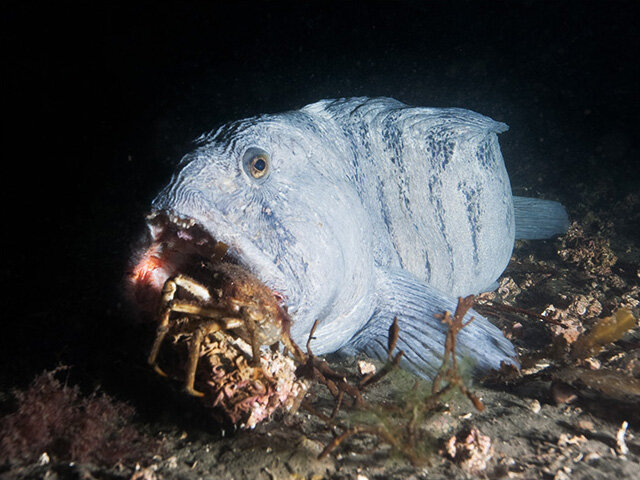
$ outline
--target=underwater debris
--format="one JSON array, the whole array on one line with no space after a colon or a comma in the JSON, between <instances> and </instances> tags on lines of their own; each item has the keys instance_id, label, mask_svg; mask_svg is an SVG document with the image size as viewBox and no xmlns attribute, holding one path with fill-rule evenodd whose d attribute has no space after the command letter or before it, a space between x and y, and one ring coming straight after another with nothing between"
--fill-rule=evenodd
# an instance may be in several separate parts
<instances>
[{"instance_id":1,"label":"underwater debris","mask_svg":"<svg viewBox=\"0 0 640 480\"><path fill-rule=\"evenodd\" d=\"M476 310L493 315L497 315L498 312L506 312L520 314L530 317L535 318L554 325L563 326L561 322L555 319L532 311L502 303L499 303L491 299L483 299L481 303L475 303L474 306Z\"/></svg>"},{"instance_id":2,"label":"underwater debris","mask_svg":"<svg viewBox=\"0 0 640 480\"><path fill-rule=\"evenodd\" d=\"M576 295L566 309L547 308L546 312L563 321L569 332L573 332L569 337L565 330L564 335L555 330L554 346L559 348L549 350L556 363L545 372L550 375L552 380L550 390L551 398L558 404L575 402L578 398L596 398L616 402L620 406L640 404L640 380L618 369L612 368L611 358L623 358L629 353L633 359L632 351L620 351L612 357L610 352L605 356L596 357L606 347L613 344L622 338L624 334L636 326L637 322L630 310L625 308L618 308L613 315L597 319L594 324L588 331L584 332L582 316L592 317L602 312L603 306L593 295Z\"/></svg>"},{"instance_id":3,"label":"underwater debris","mask_svg":"<svg viewBox=\"0 0 640 480\"><path fill-rule=\"evenodd\" d=\"M107 395L95 393L84 397L77 386L69 386L60 382L55 376L68 367L60 367L52 371L46 371L37 376L26 390L13 392L17 406L15 410L0 419L0 430L2 434L0 441L0 463L17 463L61 461L89 462L110 467L120 462L139 462L159 451L160 443L142 434L130 424L136 411L129 405L116 401Z\"/></svg>"},{"instance_id":4,"label":"underwater debris","mask_svg":"<svg viewBox=\"0 0 640 480\"><path fill-rule=\"evenodd\" d=\"M631 405L640 405L640 379L634 378L614 370L606 369L593 370L579 367L567 367L561 369L553 374L553 385L565 391L571 391L574 395L587 396L591 393L599 398L603 398ZM568 403L576 399L572 396L571 400L564 400Z\"/></svg>"},{"instance_id":5,"label":"underwater debris","mask_svg":"<svg viewBox=\"0 0 640 480\"><path fill-rule=\"evenodd\" d=\"M621 253L621 260L617 261L609 243L619 241L608 218L600 218L590 212L578 223L574 221L568 233L558 239L556 247L545 252L533 248L525 242L516 245L516 253L497 291L489 292L479 296L479 304L473 307L481 313L498 317L507 317L515 322L508 333L522 349L521 360L525 375L532 372L530 368L545 358L551 360L554 367L572 364L576 359L584 363L591 362L590 368L598 368L597 362L607 363L607 357L585 360L576 358L581 355L589 356L587 352L580 353L586 339L584 332L602 316L610 314L623 307L635 313L638 305L637 264L633 258ZM633 375L638 375L637 342L632 341L623 352L621 343L606 350L619 357L615 364ZM548 325L522 321L523 316L544 319ZM536 256L542 252L549 258L541 259ZM509 304L504 308L498 301ZM558 257L563 258L566 262L558 262ZM580 346L574 345L580 339Z\"/></svg>"},{"instance_id":6,"label":"underwater debris","mask_svg":"<svg viewBox=\"0 0 640 480\"><path fill-rule=\"evenodd\" d=\"M605 276L611 274L611 267L617 262L617 258L610 247L610 240L600 235L587 235L581 225L577 222L573 222L570 227L568 232L562 237L560 250L558 252L559 256L564 260L580 267L587 273L594 276Z\"/></svg>"},{"instance_id":7,"label":"underwater debris","mask_svg":"<svg viewBox=\"0 0 640 480\"><path fill-rule=\"evenodd\" d=\"M535 378L550 382L550 397L557 404L566 404L579 400L598 400L586 403L592 409L597 409L601 400L609 403L615 403L621 412L632 411L640 402L640 387L637 376L637 335L629 335L628 340L615 344L638 323L631 310L635 305L637 286L631 285L618 291L627 291L625 295L620 294L619 300L611 301L603 293L604 289L612 286L609 277L604 277L591 284L593 290L581 294L570 288L572 282L566 282L565 288L570 287L568 292L562 291L546 298L552 299L556 305L548 304L543 313L547 320L546 329L550 334L548 347L525 357L522 364L532 366L522 370L522 376L509 379L503 375L492 375L491 380L502 384L509 381L523 384ZM482 299L483 303L475 308L482 312L492 314L491 310L518 313L535 317L524 311L510 307L495 306L493 297ZM613 310L615 314L602 318L596 318L604 312ZM576 272L580 281L584 281L584 272ZM588 324L594 325L587 329Z\"/></svg>"}]
</instances>

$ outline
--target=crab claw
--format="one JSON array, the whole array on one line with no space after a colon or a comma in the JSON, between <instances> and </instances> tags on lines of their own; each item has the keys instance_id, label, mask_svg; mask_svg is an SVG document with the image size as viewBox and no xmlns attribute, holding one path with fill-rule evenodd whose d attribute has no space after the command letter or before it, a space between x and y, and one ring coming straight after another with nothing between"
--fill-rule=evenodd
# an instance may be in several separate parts
<instances>
[{"instance_id":1,"label":"crab claw","mask_svg":"<svg viewBox=\"0 0 640 480\"><path fill-rule=\"evenodd\" d=\"M155 365L154 366L154 371L159 374L159 375L164 377L168 377L168 376L157 364Z\"/></svg>"},{"instance_id":2,"label":"crab claw","mask_svg":"<svg viewBox=\"0 0 640 480\"><path fill-rule=\"evenodd\" d=\"M200 398L205 396L205 394L201 392L194 389L193 386L185 385L184 390L187 394Z\"/></svg>"}]
</instances>

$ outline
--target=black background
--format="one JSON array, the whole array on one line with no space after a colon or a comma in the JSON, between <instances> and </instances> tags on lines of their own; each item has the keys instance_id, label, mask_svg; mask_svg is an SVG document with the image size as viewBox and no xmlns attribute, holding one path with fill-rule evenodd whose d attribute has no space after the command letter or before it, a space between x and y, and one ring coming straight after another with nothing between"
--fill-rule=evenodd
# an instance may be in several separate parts
<instances>
[{"instance_id":1,"label":"black background","mask_svg":"<svg viewBox=\"0 0 640 480\"><path fill-rule=\"evenodd\" d=\"M639 5L638 1L563 2L501 1L254 3L231 2L223 7L216 2L12 2L2 13L4 129L2 208L4 225L2 274L3 286L1 373L2 386L22 384L42 369L68 362L93 383L123 384L148 345L121 307L118 286L126 268L130 242L135 239L148 203L169 176L173 163L190 148L190 140L226 121L250 115L296 108L322 98L385 95L416 105L466 107L510 124L511 130L500 138L515 191L562 200L571 210L581 197L604 186L611 204L638 189L639 77Z\"/></svg>"}]
</instances>

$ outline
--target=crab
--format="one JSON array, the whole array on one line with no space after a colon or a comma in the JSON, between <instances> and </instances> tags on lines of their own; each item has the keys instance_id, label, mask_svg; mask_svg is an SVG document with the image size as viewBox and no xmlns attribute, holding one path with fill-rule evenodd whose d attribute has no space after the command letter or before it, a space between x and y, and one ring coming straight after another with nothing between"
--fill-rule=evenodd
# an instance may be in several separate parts
<instances>
[{"instance_id":1,"label":"crab","mask_svg":"<svg viewBox=\"0 0 640 480\"><path fill-rule=\"evenodd\" d=\"M166 280L162 289L157 328L154 341L147 361L159 375L168 376L158 364L159 353L168 333L187 336L188 351L183 382L184 389L188 394L198 397L204 397L204 393L195 389L196 373L204 342L210 338L238 345L250 358L248 364L254 368L260 368L261 348L269 345L275 352L280 341L295 358L302 358L302 353L289 336L290 319L284 308L280 306L272 291L262 284L243 267L229 263L220 263L207 266L205 270L212 285L208 287L191 277L181 273L174 275Z\"/></svg>"}]
</instances>

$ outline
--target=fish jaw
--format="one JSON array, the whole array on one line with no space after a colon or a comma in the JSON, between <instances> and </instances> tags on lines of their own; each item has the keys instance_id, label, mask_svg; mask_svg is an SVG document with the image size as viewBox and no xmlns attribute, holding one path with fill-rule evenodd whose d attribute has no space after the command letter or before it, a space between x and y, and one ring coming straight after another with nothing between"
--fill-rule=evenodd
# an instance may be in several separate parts
<instances>
[{"instance_id":1,"label":"fish jaw","mask_svg":"<svg viewBox=\"0 0 640 480\"><path fill-rule=\"evenodd\" d=\"M283 276L275 266L255 245L235 232L224 220L211 221L207 218L196 219L173 209L154 208L147 218L147 233L145 243L134 256L128 278L128 291L135 306L144 314L156 314L163 287L167 280L179 273L189 272L200 264L208 263L229 262L241 265L251 272L263 283L270 288L279 304L288 308L292 304L290 293L292 289L288 288Z\"/></svg>"}]
</instances>

